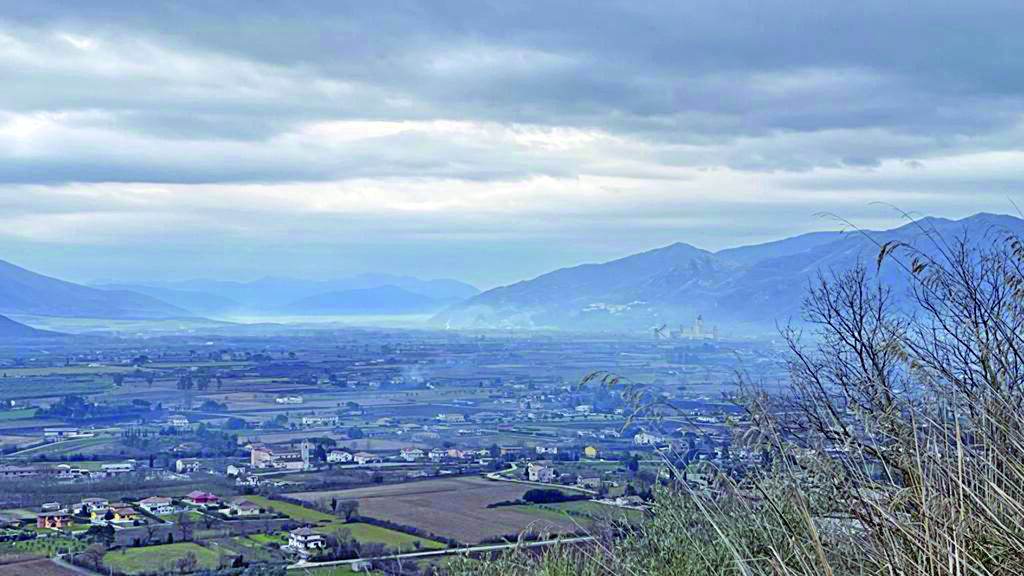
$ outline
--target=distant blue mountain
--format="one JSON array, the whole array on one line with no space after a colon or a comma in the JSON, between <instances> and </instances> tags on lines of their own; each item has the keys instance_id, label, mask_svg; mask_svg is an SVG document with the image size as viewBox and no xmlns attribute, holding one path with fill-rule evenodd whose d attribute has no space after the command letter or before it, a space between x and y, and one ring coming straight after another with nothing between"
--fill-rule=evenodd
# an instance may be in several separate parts
<instances>
[{"instance_id":1,"label":"distant blue mountain","mask_svg":"<svg viewBox=\"0 0 1024 576\"><path fill-rule=\"evenodd\" d=\"M298 315L335 315L358 314L406 314L436 312L445 306L445 303L421 294L417 294L396 286L387 285L376 287L345 290L316 295L301 299L280 308L281 312Z\"/></svg>"},{"instance_id":2,"label":"distant blue mountain","mask_svg":"<svg viewBox=\"0 0 1024 576\"><path fill-rule=\"evenodd\" d=\"M125 283L99 282L95 286L125 289L152 296L199 315L219 315L235 313L257 313L264 314L281 313L307 315L324 314L397 314L406 311L431 312L479 294L478 289L466 283L450 279L425 280L413 277L384 274L365 274L346 278L327 280L310 280L281 277L267 277L249 282L226 281L202 279L173 282L147 282ZM361 308L358 304L361 298L367 305ZM385 305L390 297L392 305Z\"/></svg>"},{"instance_id":3,"label":"distant blue mountain","mask_svg":"<svg viewBox=\"0 0 1024 576\"><path fill-rule=\"evenodd\" d=\"M12 320L4 316L0 316L0 341L61 337L66 335L59 333L37 329Z\"/></svg>"},{"instance_id":4,"label":"distant blue mountain","mask_svg":"<svg viewBox=\"0 0 1024 576\"><path fill-rule=\"evenodd\" d=\"M162 319L193 316L189 312L147 295L125 290L105 290L84 286L38 274L4 261L0 261L0 314L16 314L42 316L79 317L106 319Z\"/></svg>"},{"instance_id":5,"label":"distant blue mountain","mask_svg":"<svg viewBox=\"0 0 1024 576\"><path fill-rule=\"evenodd\" d=\"M666 324L673 326L690 323L701 314L707 323L730 329L736 334L774 331L777 324L798 320L809 283L820 271L846 270L861 262L873 264L881 244L892 239L917 244L928 250L922 228L930 229L943 237L963 236L971 241L991 242L1005 236L1004 232L1024 234L1024 221L1011 216L980 214L957 221L929 218L888 231L824 232L803 235L768 243L725 250L714 253L685 244L676 244L600 264L590 264L562 269L525 281L487 291L438 313L433 320L435 324L454 328L521 327L544 327L574 329L639 329ZM899 291L902 278L892 266L882 266L881 275Z\"/></svg>"}]
</instances>

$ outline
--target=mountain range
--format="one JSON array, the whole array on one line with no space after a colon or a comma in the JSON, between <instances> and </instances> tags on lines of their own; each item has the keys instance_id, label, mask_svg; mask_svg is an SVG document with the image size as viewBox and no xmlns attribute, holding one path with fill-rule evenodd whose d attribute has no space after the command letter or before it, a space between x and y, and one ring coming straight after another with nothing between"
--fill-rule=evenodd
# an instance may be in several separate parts
<instances>
[{"instance_id":1,"label":"mountain range","mask_svg":"<svg viewBox=\"0 0 1024 576\"><path fill-rule=\"evenodd\" d=\"M886 231L816 232L772 242L711 252L682 242L604 263L585 264L557 270L528 280L482 292L469 284L449 279L425 280L407 276L371 274L333 280L309 280L269 277L246 283L203 279L175 282L99 282L86 286L51 278L0 260L0 313L27 322L31 316L106 319L178 319L237 315L295 316L433 314L433 326L455 328L501 328L505 327L616 330L689 325L700 315L708 326L717 326L730 335L773 332L778 324L798 319L809 282L821 271L849 269L858 262L874 262L880 245L893 239L911 243L921 240L924 228L948 238L959 234L977 243L992 241L994 233L1010 232L1024 237L1024 220L1004 215L980 214L956 221L930 217ZM899 291L902 276L891 266L883 266L879 273ZM0 328L12 332L33 329L1 316Z\"/></svg>"},{"instance_id":2,"label":"mountain range","mask_svg":"<svg viewBox=\"0 0 1024 576\"><path fill-rule=\"evenodd\" d=\"M777 325L799 320L802 303L810 281L821 271L849 269L859 262L875 263L880 244L894 239L917 244L927 250L923 229L931 230L946 239L960 234L974 242L992 241L994 233L1010 232L1024 235L1024 220L1004 215L979 214L957 221L929 217L895 229L883 231L818 232L767 243L712 252L680 243L599 264L588 264L557 270L527 281L489 290L451 307L433 317L434 325L456 328L510 327L580 329L647 329L653 327L691 325L696 317L703 316L706 326L718 326L733 334L774 332ZM879 273L900 292L901 276L892 265L884 265Z\"/></svg>"},{"instance_id":3,"label":"mountain range","mask_svg":"<svg viewBox=\"0 0 1024 576\"><path fill-rule=\"evenodd\" d=\"M466 283L450 279L425 280L413 277L384 274L365 274L351 277L328 280L310 280L280 277L267 277L249 282L241 282L201 279L173 282L150 282L120 283L109 281L94 282L93 287L125 290L147 295L200 315L215 316L238 314L334 315L349 314L395 314L437 312L447 306L478 294L478 289Z\"/></svg>"},{"instance_id":4,"label":"mountain range","mask_svg":"<svg viewBox=\"0 0 1024 576\"><path fill-rule=\"evenodd\" d=\"M64 281L39 274L0 260L0 314L13 314L43 316L104 318L111 319L161 319L192 316L187 311L147 295L125 290L105 290Z\"/></svg>"}]
</instances>

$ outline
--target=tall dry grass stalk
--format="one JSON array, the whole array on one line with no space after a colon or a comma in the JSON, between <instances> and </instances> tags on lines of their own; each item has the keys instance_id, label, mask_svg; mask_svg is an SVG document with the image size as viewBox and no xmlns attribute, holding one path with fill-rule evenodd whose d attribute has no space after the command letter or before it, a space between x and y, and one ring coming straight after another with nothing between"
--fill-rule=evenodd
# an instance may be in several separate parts
<instances>
[{"instance_id":1,"label":"tall dry grass stalk","mask_svg":"<svg viewBox=\"0 0 1024 576\"><path fill-rule=\"evenodd\" d=\"M948 239L921 225L921 243L879 245L878 273L867 267L819 277L806 298L805 318L810 338L792 329L784 331L790 350L791 390L782 395L764 393L743 377L743 402L751 416L751 425L737 431L737 444L760 456L739 481L721 474L713 489L693 490L684 482L669 482L657 488L651 519L622 533L601 535L593 545L552 547L542 553L521 549L487 561L462 558L449 568L454 574L533 575L609 575L964 576L1007 576L1024 574L1024 243L993 229L990 239ZM671 478L685 478L667 459L665 465Z\"/></svg>"}]
</instances>

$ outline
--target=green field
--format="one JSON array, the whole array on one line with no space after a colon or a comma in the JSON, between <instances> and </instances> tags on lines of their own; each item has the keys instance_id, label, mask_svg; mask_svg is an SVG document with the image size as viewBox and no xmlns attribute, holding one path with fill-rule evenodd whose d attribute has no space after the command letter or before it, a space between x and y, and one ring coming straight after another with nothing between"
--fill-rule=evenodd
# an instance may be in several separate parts
<instances>
[{"instance_id":1,"label":"green field","mask_svg":"<svg viewBox=\"0 0 1024 576\"><path fill-rule=\"evenodd\" d=\"M75 552L79 552L85 549L86 544L76 539L63 537L50 537L44 538L42 537L31 540L3 543L1 550L22 553L28 553L46 557L49 557L70 551Z\"/></svg>"},{"instance_id":2,"label":"green field","mask_svg":"<svg viewBox=\"0 0 1024 576\"><path fill-rule=\"evenodd\" d=\"M278 501L259 496L247 496L246 499L250 500L266 508L272 509L279 513L285 514L297 521L310 523L335 522L339 519L334 516L322 513L315 510L292 504Z\"/></svg>"},{"instance_id":3,"label":"green field","mask_svg":"<svg viewBox=\"0 0 1024 576\"><path fill-rule=\"evenodd\" d=\"M644 518L644 514L641 510L626 509L590 501L573 501L543 505L530 505L509 507L511 509L524 512L540 518L555 520L567 520L583 527L591 526L594 520L620 520L624 518L631 523L639 522ZM574 512L585 515L567 514L568 510Z\"/></svg>"},{"instance_id":4,"label":"green field","mask_svg":"<svg viewBox=\"0 0 1024 576\"><path fill-rule=\"evenodd\" d=\"M404 551L415 549L417 543L424 549L436 549L445 548L444 544L386 528L364 523L335 523L316 529L320 533L332 535L339 529L348 529L355 540L361 543L381 543L391 548L395 548Z\"/></svg>"},{"instance_id":5,"label":"green field","mask_svg":"<svg viewBox=\"0 0 1024 576\"><path fill-rule=\"evenodd\" d=\"M0 411L0 421L30 419L34 417L36 413L36 409L33 408L29 409L20 409Z\"/></svg>"},{"instance_id":6,"label":"green field","mask_svg":"<svg viewBox=\"0 0 1024 576\"><path fill-rule=\"evenodd\" d=\"M103 559L103 563L114 570L130 574L153 573L163 571L175 572L175 563L191 551L197 556L199 569L213 569L218 567L220 556L215 552L192 543L176 543L163 545L138 548L126 548L106 554Z\"/></svg>"}]
</instances>

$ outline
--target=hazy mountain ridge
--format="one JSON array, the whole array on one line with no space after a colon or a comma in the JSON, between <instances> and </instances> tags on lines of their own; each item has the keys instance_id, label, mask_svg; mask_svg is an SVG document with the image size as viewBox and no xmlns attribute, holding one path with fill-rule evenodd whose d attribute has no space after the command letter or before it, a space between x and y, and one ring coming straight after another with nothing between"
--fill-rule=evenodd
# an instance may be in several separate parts
<instances>
[{"instance_id":1,"label":"hazy mountain ridge","mask_svg":"<svg viewBox=\"0 0 1024 576\"><path fill-rule=\"evenodd\" d=\"M300 315L389 314L405 314L435 312L444 307L444 302L391 285L369 288L361 288L325 293L301 299L278 309L283 312Z\"/></svg>"},{"instance_id":2,"label":"hazy mountain ridge","mask_svg":"<svg viewBox=\"0 0 1024 576\"><path fill-rule=\"evenodd\" d=\"M172 282L148 282L126 283L98 282L97 287L129 289L156 297L198 314L215 316L242 313L305 315L332 314L394 314L435 312L449 305L480 293L478 289L461 281L449 279L425 280L413 277L384 274L365 274L346 278L327 280L309 280L280 277L267 277L249 282L243 282L200 279Z\"/></svg>"},{"instance_id":3,"label":"hazy mountain ridge","mask_svg":"<svg viewBox=\"0 0 1024 576\"><path fill-rule=\"evenodd\" d=\"M48 338L61 337L65 335L56 332L37 329L15 321L5 316L0 315L0 340L13 340L31 338Z\"/></svg>"},{"instance_id":4,"label":"hazy mountain ridge","mask_svg":"<svg viewBox=\"0 0 1024 576\"><path fill-rule=\"evenodd\" d=\"M778 324L798 319L809 282L821 271L849 269L859 261L874 263L880 244L893 239L912 243L924 236L923 228L933 229L945 238L960 234L980 243L1005 230L1024 234L1024 221L1014 217L988 214L980 214L957 221L929 218L887 231L826 232L807 234L768 243L729 249L713 253L685 244L676 244L600 264L587 264L554 271L530 280L490 290L446 310L434 317L434 323L453 328L478 328L507 326L582 329L641 329L666 323L672 326L691 323L697 315L703 315L707 323L740 330L771 331ZM895 270L888 264L879 272L899 290L902 284Z\"/></svg>"},{"instance_id":5,"label":"hazy mountain ridge","mask_svg":"<svg viewBox=\"0 0 1024 576\"><path fill-rule=\"evenodd\" d=\"M35 273L7 262L0 260L0 314L21 314L42 316L82 317L117 319L161 319L192 316L188 312L155 298L134 292L121 290L104 290L72 283Z\"/></svg>"}]
</instances>

